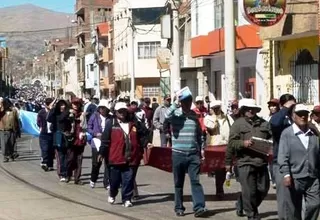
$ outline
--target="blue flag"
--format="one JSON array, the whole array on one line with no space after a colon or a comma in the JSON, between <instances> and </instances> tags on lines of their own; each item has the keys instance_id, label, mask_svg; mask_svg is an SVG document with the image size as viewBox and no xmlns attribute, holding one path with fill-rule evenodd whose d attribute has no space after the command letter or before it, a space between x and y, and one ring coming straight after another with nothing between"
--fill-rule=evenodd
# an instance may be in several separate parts
<instances>
[{"instance_id":1,"label":"blue flag","mask_svg":"<svg viewBox=\"0 0 320 220\"><path fill-rule=\"evenodd\" d=\"M28 134L36 136L39 136L40 134L40 130L38 126L37 125L37 113L25 111L26 110L20 110L20 119L22 126L22 132Z\"/></svg>"}]
</instances>

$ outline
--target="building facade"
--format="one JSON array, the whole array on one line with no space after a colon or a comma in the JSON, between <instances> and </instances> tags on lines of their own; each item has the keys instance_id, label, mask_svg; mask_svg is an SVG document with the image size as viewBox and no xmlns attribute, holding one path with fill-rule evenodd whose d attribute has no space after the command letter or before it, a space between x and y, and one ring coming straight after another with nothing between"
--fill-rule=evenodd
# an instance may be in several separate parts
<instances>
[{"instance_id":1,"label":"building facade","mask_svg":"<svg viewBox=\"0 0 320 220\"><path fill-rule=\"evenodd\" d=\"M98 88L98 83L94 88L90 83L86 86L87 77L86 72L89 72L87 68L94 66L94 69L97 71L95 75L96 76L95 81L99 81L99 64L98 59L96 56L96 50L94 46L92 41L95 36L94 36L97 25L111 20L112 16L112 12L113 0L94 0L90 1L84 0L77 0L76 2L75 9L77 29L76 39L78 44L77 57L77 62L78 80L82 89L83 93L90 95L96 95L100 94L100 88ZM91 61L93 60L88 58L88 55L95 56L94 63L86 63L86 60Z\"/></svg>"},{"instance_id":2,"label":"building facade","mask_svg":"<svg viewBox=\"0 0 320 220\"><path fill-rule=\"evenodd\" d=\"M225 69L224 46L225 42L224 31L224 4L223 0L215 0L211 1L201 0L194 0L191 4L191 51L192 57L202 59L204 67L205 81L207 82L209 95L212 99L224 100L227 105L227 95L228 85L225 73ZM263 81L263 57L261 53L262 42L259 36L259 29L255 26L249 24L242 15L238 6L238 1L234 1L235 34L236 50L236 65L237 85L239 89L239 98L244 97L251 97L256 99L259 105L261 105L264 92Z\"/></svg>"},{"instance_id":3,"label":"building facade","mask_svg":"<svg viewBox=\"0 0 320 220\"><path fill-rule=\"evenodd\" d=\"M152 1L148 0L141 0L137 1L131 0L119 0L114 6L114 60L115 78L117 86L117 93L123 93L129 95L131 88L131 77L134 76L135 92L136 98L145 97L153 97L160 98L161 91L160 84L160 78L164 77L160 70L157 67L157 53L160 48L165 48L167 45L167 40L161 39L160 23L160 19L163 14L165 14L165 0L156 0ZM163 74L168 76L168 72Z\"/></svg>"},{"instance_id":4,"label":"building facade","mask_svg":"<svg viewBox=\"0 0 320 220\"><path fill-rule=\"evenodd\" d=\"M319 67L319 1L312 1L302 0L300 1L288 0L285 14L281 21L274 26L260 29L260 36L264 43L263 48L264 52L265 66L264 64L266 82L265 87L268 92L267 98L274 97L278 97L282 94L287 93L291 93L296 97L298 102L304 103L310 105L314 105L318 104L320 99L319 90L319 75L320 77Z\"/></svg>"}]
</instances>

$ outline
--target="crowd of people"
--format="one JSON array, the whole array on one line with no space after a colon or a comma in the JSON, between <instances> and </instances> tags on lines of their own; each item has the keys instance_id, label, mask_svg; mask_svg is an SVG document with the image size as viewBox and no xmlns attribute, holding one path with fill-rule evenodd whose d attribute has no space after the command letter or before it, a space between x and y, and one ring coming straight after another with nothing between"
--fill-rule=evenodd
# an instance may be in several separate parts
<instances>
[{"instance_id":1,"label":"crowd of people","mask_svg":"<svg viewBox=\"0 0 320 220\"><path fill-rule=\"evenodd\" d=\"M113 205L121 187L121 199L124 207L132 207L134 201L139 198L136 177L145 149L153 146L153 132L159 130L161 147L172 147L172 169L174 180L174 210L177 216L185 216L185 209L183 202L183 189L186 172L190 179L195 217L202 217L207 214L204 192L199 179L201 162L205 159L205 148L209 146L213 147L226 146L225 167L208 174L209 177L215 176L216 195L221 200L224 196L224 183L233 173L242 188L236 203L236 212L238 216L246 216L251 220L261 219L258 209L268 193L271 185L277 190L278 216L280 220L315 220L319 217L320 199L319 177L320 153L319 147L320 121L320 106L315 106L311 112L304 104L296 103L295 97L289 94L284 94L278 99L271 99L268 103L269 115L258 115L261 110L254 99L248 98L233 101L230 105L230 113L224 111L223 102L199 96L193 97L187 86L175 94L175 98L165 94L160 105L156 99L144 98L140 100L131 100L127 97L120 97L116 100L101 99L94 97L90 100L74 98L70 101L46 98L41 109L37 114L37 124L40 129L41 167L45 172L54 170L54 158L56 161L59 181L69 183L72 179L76 185L82 185L81 174L83 153L86 146L90 144L92 152L92 163L90 187L94 189L102 164L104 168L103 184L108 193L108 202ZM7 99L0 99L0 141L5 163L17 157L16 140L21 134L19 120L19 106L15 106ZM255 138L273 141L273 156L271 161L267 152L255 150Z\"/></svg>"}]
</instances>

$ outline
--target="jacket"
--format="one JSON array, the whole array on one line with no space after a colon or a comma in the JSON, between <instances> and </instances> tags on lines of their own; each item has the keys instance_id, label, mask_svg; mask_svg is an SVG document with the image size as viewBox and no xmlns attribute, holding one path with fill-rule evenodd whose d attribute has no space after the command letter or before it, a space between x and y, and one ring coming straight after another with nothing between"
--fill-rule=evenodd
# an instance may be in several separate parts
<instances>
[{"instance_id":1,"label":"jacket","mask_svg":"<svg viewBox=\"0 0 320 220\"><path fill-rule=\"evenodd\" d=\"M143 123L139 123L136 121L129 121L129 132L127 136L125 134L116 118L107 121L106 128L102 134L101 141L101 146L99 152L100 155L103 155L107 162L111 165L123 165L138 166L143 156L144 148L148 144L146 143L148 131Z\"/></svg>"},{"instance_id":2,"label":"jacket","mask_svg":"<svg viewBox=\"0 0 320 220\"><path fill-rule=\"evenodd\" d=\"M303 145L298 136L293 132L295 132L292 125L283 131L281 135L278 154L278 161L280 168L280 172L283 176L287 175L291 175L295 179L310 177L315 178L319 178L320 155L319 142L319 138L316 133L310 130L307 134L309 137L308 149Z\"/></svg>"},{"instance_id":3,"label":"jacket","mask_svg":"<svg viewBox=\"0 0 320 220\"><path fill-rule=\"evenodd\" d=\"M249 148L244 148L244 140L248 140L252 138L252 137L256 137L266 139L270 139L272 136L268 121L267 123L264 119L257 117L253 120L243 117L237 119L231 127L229 141L229 147L234 150L237 160L237 165L240 166L246 165L250 165L258 167L268 164L268 158L264 155L254 151Z\"/></svg>"},{"instance_id":4,"label":"jacket","mask_svg":"<svg viewBox=\"0 0 320 220\"><path fill-rule=\"evenodd\" d=\"M37 119L37 125L40 129L40 134L44 134L49 135L47 134L51 134L53 133L48 133L48 124L47 119L49 112L46 111L46 109L42 109L38 112Z\"/></svg>"},{"instance_id":5,"label":"jacket","mask_svg":"<svg viewBox=\"0 0 320 220\"><path fill-rule=\"evenodd\" d=\"M278 150L279 146L280 139L282 131L288 127L292 124L291 119L288 117L290 109L283 107L280 111L274 114L271 118L269 123L270 123L272 133L273 137L273 162L276 163L277 163Z\"/></svg>"},{"instance_id":6,"label":"jacket","mask_svg":"<svg viewBox=\"0 0 320 220\"><path fill-rule=\"evenodd\" d=\"M102 120L100 114L97 112L95 112L90 118L87 127L87 132L93 136L91 137L96 137L98 133L103 133L102 126L101 127ZM91 147L95 148L94 143L93 141L89 141L89 143L91 146ZM107 118L106 119L107 121Z\"/></svg>"}]
</instances>

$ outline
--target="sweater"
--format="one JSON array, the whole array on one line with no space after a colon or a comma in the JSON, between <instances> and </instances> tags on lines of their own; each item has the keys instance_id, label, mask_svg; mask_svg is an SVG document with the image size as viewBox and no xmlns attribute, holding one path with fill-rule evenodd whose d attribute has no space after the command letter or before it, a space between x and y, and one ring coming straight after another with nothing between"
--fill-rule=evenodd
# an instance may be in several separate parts
<instances>
[{"instance_id":1,"label":"sweater","mask_svg":"<svg viewBox=\"0 0 320 220\"><path fill-rule=\"evenodd\" d=\"M308 149L303 145L299 138L294 132L292 125L283 131L281 135L278 154L278 161L280 168L280 173L284 176L289 174L295 179L310 177L315 178L319 177L320 156L319 143L319 139L317 135L312 131L308 132L309 140Z\"/></svg>"},{"instance_id":2,"label":"sweater","mask_svg":"<svg viewBox=\"0 0 320 220\"><path fill-rule=\"evenodd\" d=\"M180 107L179 110L174 102L167 111L165 115L166 120L170 121L172 132L172 148L177 150L186 151L191 151L203 149L205 145L205 135L202 130L201 126L196 113L192 110L188 113L184 113Z\"/></svg>"}]
</instances>

